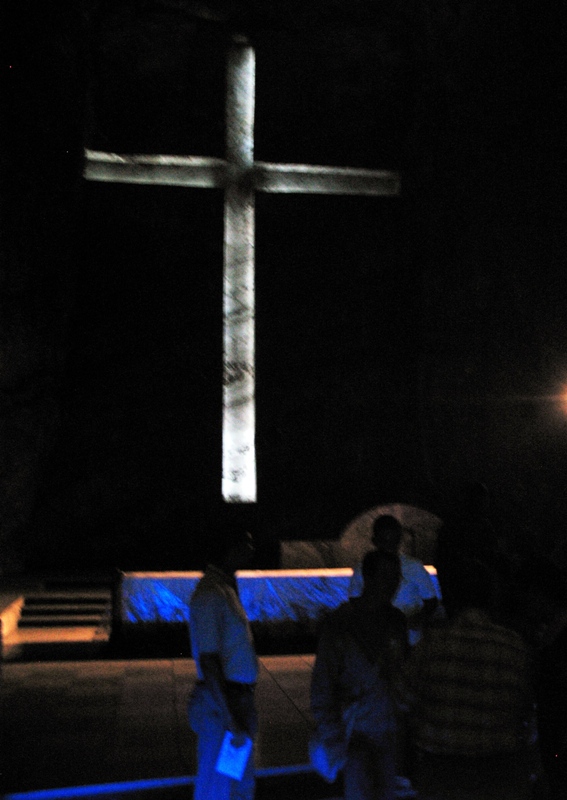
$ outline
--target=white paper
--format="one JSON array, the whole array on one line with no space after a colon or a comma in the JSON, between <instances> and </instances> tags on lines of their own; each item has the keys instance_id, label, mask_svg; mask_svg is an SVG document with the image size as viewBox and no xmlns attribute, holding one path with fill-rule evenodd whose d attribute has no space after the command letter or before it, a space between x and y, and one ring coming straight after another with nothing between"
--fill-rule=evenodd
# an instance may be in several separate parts
<instances>
[{"instance_id":1,"label":"white paper","mask_svg":"<svg viewBox=\"0 0 567 800\"><path fill-rule=\"evenodd\" d=\"M233 736L232 732L226 731L217 760L216 767L216 771L237 780L241 780L249 757L252 749L252 739L248 736L240 747L235 747L232 742Z\"/></svg>"}]
</instances>

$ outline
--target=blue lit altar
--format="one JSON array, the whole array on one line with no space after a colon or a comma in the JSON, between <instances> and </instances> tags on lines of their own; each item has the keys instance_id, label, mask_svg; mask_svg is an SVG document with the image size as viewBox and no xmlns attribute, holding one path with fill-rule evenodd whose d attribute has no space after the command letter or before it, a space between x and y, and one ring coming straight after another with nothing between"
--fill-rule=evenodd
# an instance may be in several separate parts
<instances>
[{"instance_id":1,"label":"blue lit altar","mask_svg":"<svg viewBox=\"0 0 567 800\"><path fill-rule=\"evenodd\" d=\"M317 620L325 611L336 607L347 600L352 571L351 567L330 569L305 569L242 571L236 573L240 597L251 623L304 623ZM126 572L122 574L120 588L120 615L122 623L129 625L144 623L186 623L189 619L189 601L202 572L188 572Z\"/></svg>"},{"instance_id":2,"label":"blue lit altar","mask_svg":"<svg viewBox=\"0 0 567 800\"><path fill-rule=\"evenodd\" d=\"M285 541L280 543L280 569L239 571L236 575L240 597L257 641L261 641L269 649L276 641L285 648L293 638L302 645L312 646L318 622L325 613L347 601L354 565L359 564L365 553L372 548L371 540L373 519L383 514L393 514L409 535L404 539L409 554L430 565L437 531L441 520L431 513L415 507L401 504L371 508L357 516L336 540L320 541ZM114 615L123 635L138 633L143 637L156 628L186 630L189 619L189 602L202 573L198 571L169 571L165 572L122 572L115 601ZM426 567L439 591L435 570L431 565Z\"/></svg>"}]
</instances>

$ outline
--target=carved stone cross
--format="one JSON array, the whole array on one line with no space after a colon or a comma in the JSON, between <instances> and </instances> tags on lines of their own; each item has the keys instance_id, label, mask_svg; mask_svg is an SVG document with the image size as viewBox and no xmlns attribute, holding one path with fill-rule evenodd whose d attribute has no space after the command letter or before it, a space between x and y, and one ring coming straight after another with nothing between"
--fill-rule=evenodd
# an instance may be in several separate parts
<instances>
[{"instance_id":1,"label":"carved stone cross","mask_svg":"<svg viewBox=\"0 0 567 800\"><path fill-rule=\"evenodd\" d=\"M227 64L226 121L226 158L155 155L122 155L86 150L85 179L97 181L167 185L224 189L224 296L223 460L222 493L226 502L256 502L255 418L254 273L254 199L256 191L287 193L309 193L351 195L398 195L400 190L400 180L397 172L290 164L277 164L254 161L255 54L253 48L242 37L235 37L228 53Z\"/></svg>"}]
</instances>

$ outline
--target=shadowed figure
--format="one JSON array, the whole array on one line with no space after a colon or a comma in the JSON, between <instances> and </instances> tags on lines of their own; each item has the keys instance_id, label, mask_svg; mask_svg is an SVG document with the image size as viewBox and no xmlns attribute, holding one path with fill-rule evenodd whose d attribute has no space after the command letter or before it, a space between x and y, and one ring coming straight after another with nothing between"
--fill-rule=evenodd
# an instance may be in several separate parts
<instances>
[{"instance_id":1,"label":"shadowed figure","mask_svg":"<svg viewBox=\"0 0 567 800\"><path fill-rule=\"evenodd\" d=\"M364 585L362 595L351 599L329 614L322 624L311 684L311 708L317 727L314 741L339 753L344 776L344 800L393 800L396 794L396 738L398 715L397 683L402 663L407 651L406 621L403 613L391 604L401 579L400 561L396 554L374 551L366 555L362 567Z\"/></svg>"},{"instance_id":2,"label":"shadowed figure","mask_svg":"<svg viewBox=\"0 0 567 800\"><path fill-rule=\"evenodd\" d=\"M249 755L241 780L236 780L216 770L218 756L226 731L232 732L232 743L238 747L244 746L257 733L257 717L254 694L258 671L258 665L249 623L239 598L234 572L249 566L254 553L253 537L241 527L225 527L214 540L214 553L190 600L190 631L192 654L196 663L198 680L188 704L189 724L198 737L197 752L197 772L194 800L253 800L255 788L253 755Z\"/></svg>"},{"instance_id":3,"label":"shadowed figure","mask_svg":"<svg viewBox=\"0 0 567 800\"><path fill-rule=\"evenodd\" d=\"M434 583L421 561L414 557L400 552L404 530L401 524L393 515L383 515L376 518L372 528L372 545L379 551L399 555L401 572L401 580L392 601L393 605L405 614L408 624L408 640L410 645L415 645L421 637L424 628L431 620L439 605L439 600ZM361 593L363 580L361 568L359 565L353 572L349 595L354 597Z\"/></svg>"},{"instance_id":4,"label":"shadowed figure","mask_svg":"<svg viewBox=\"0 0 567 800\"><path fill-rule=\"evenodd\" d=\"M522 800L529 797L530 781L538 760L535 732L535 711L529 650L518 633L494 622L492 617L495 589L493 574L485 565L472 559L455 560L441 587L447 602L449 618L431 627L404 666L413 744L415 748L414 778L420 797L450 800Z\"/></svg>"}]
</instances>

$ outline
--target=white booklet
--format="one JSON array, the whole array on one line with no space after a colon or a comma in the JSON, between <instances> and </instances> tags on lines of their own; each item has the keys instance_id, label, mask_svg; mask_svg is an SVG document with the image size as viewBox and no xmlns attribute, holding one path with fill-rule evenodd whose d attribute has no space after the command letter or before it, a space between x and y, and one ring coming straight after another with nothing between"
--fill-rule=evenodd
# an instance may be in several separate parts
<instances>
[{"instance_id":1,"label":"white booklet","mask_svg":"<svg viewBox=\"0 0 567 800\"><path fill-rule=\"evenodd\" d=\"M216 764L216 771L237 780L241 780L249 757L252 749L252 739L248 736L240 747L236 747L232 742L233 736L232 732L226 730Z\"/></svg>"}]
</instances>

